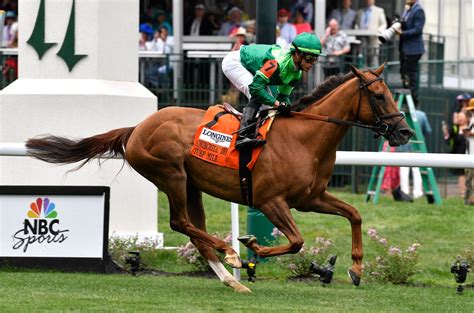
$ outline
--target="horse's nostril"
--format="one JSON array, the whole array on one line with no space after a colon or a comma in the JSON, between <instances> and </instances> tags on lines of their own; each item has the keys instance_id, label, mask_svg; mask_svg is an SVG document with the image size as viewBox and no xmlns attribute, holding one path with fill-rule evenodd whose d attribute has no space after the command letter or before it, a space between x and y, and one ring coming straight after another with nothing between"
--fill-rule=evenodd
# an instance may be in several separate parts
<instances>
[{"instance_id":1,"label":"horse's nostril","mask_svg":"<svg viewBox=\"0 0 474 313\"><path fill-rule=\"evenodd\" d=\"M413 136L414 135L414 131L408 128L403 128L399 130L400 134L405 137L409 137L408 138Z\"/></svg>"}]
</instances>

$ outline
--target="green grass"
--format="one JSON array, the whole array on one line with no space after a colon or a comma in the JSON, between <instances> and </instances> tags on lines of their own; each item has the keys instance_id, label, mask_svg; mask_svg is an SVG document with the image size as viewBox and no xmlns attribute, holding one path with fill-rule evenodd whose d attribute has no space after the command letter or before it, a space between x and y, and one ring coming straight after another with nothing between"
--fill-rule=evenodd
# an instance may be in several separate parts
<instances>
[{"instance_id":1,"label":"green grass","mask_svg":"<svg viewBox=\"0 0 474 313\"><path fill-rule=\"evenodd\" d=\"M388 197L382 197L380 205L365 204L363 196L344 193L335 194L358 208L363 218L365 260L374 256L366 231L368 227L374 227L392 243L403 248L416 241L420 242L420 272L414 276L414 285L400 286L363 281L360 287L352 286L345 271L351 265L350 250L351 244L350 225L344 218L319 214L294 212L297 224L308 243L319 235L334 240L334 249L338 256L333 283L325 287L314 281L296 281L287 279L289 272L282 268L275 258L266 263L258 265L257 272L258 279L256 284L243 283L252 289L253 293L248 295L237 294L220 283L217 278L201 278L182 276L140 276L21 271L6 269L0 270L0 312L63 311L167 311L190 311L194 312L213 311L240 311L349 312L474 312L474 288L466 288L463 296L455 295L456 284L449 270L453 258L472 242L474 215L471 207L464 206L460 199L447 199L442 207L427 205L423 198L412 204L402 204L394 202ZM227 233L230 229L230 204L205 196L205 202L209 232ZM168 208L165 196L159 195L159 231L164 233L166 246L177 246L187 242L188 238L170 230ZM178 273L193 270L190 266L178 261L174 251L158 251L152 266L163 271ZM240 207L241 234L245 234L246 208ZM467 283L474 283L473 273L469 273Z\"/></svg>"}]
</instances>

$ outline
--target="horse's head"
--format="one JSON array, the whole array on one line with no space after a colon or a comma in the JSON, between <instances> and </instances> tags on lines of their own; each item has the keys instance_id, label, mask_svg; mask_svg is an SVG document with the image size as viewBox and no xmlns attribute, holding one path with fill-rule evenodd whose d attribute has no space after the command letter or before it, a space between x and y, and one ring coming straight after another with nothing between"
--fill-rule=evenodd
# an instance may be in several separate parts
<instances>
[{"instance_id":1,"label":"horse's head","mask_svg":"<svg viewBox=\"0 0 474 313\"><path fill-rule=\"evenodd\" d=\"M410 138L414 133L405 121L403 115L398 109L392 94L380 75L381 75L384 69L384 64L375 70L363 71L351 66L351 72L359 79L360 96L356 114L357 119L363 123L373 125L373 130L376 134L376 137L382 136L389 141L390 146L399 146L407 143Z\"/></svg>"}]
</instances>

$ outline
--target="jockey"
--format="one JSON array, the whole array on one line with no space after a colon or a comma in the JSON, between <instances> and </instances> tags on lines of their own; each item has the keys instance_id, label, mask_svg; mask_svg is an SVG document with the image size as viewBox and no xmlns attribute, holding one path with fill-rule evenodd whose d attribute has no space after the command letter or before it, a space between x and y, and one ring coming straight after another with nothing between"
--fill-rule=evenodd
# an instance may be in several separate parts
<instances>
[{"instance_id":1,"label":"jockey","mask_svg":"<svg viewBox=\"0 0 474 313\"><path fill-rule=\"evenodd\" d=\"M259 44L247 46L242 46L240 50L228 53L222 61L222 69L227 78L249 99L249 104L244 108L240 127L240 131L253 122L259 109L262 104L272 106L284 114L288 114L290 110L290 101L289 97L294 87L301 79L303 71L308 72L318 60L319 55L323 55L321 42L315 34L306 32L297 35L291 44L289 50L283 49L277 45L267 45ZM266 141L254 138L254 132L247 129L239 133L236 145L236 149L243 149L247 147L263 145ZM270 90L270 85L274 91Z\"/></svg>"}]
</instances>

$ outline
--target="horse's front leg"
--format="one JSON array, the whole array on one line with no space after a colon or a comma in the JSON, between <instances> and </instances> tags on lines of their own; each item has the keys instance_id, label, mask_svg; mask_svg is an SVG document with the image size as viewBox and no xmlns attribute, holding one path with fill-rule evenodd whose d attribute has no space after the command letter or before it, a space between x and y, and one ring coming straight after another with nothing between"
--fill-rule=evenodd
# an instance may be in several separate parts
<instances>
[{"instance_id":1,"label":"horse's front leg","mask_svg":"<svg viewBox=\"0 0 474 313\"><path fill-rule=\"evenodd\" d=\"M348 273L354 284L358 287L362 274L362 260L363 256L362 237L361 225L362 221L360 214L355 208L330 194L330 193L326 191L318 198L313 200L306 204L301 208L297 208L297 210L306 211L311 211L326 214L340 215L347 218L351 222L352 236L352 256L353 264Z\"/></svg>"},{"instance_id":2,"label":"horse's front leg","mask_svg":"<svg viewBox=\"0 0 474 313\"><path fill-rule=\"evenodd\" d=\"M255 252L258 257L267 257L291 253L297 253L302 248L304 241L297 227L287 202L281 197L277 197L267 202L258 208L272 223L277 228L287 237L289 244L275 247L270 247L258 245L254 236L243 236L238 239L247 247Z\"/></svg>"}]
</instances>

